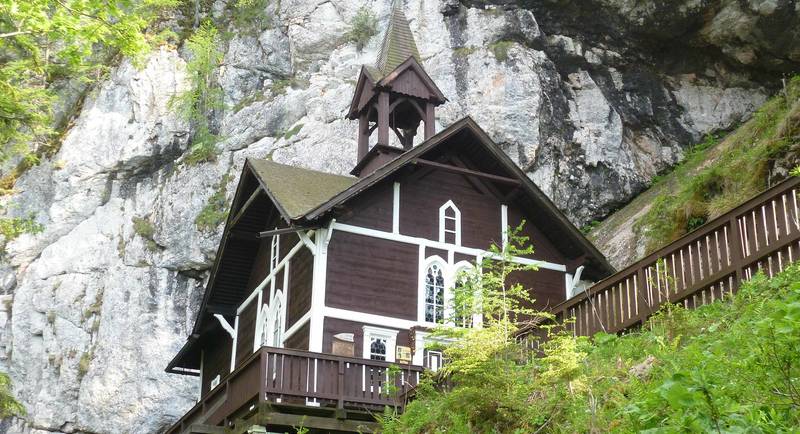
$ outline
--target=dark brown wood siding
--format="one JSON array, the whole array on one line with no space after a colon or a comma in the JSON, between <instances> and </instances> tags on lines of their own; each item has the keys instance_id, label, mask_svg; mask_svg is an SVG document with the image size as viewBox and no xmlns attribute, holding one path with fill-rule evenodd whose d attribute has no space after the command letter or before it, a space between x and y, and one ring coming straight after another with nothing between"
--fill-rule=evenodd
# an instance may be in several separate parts
<instances>
[{"instance_id":1,"label":"dark brown wood siding","mask_svg":"<svg viewBox=\"0 0 800 434\"><path fill-rule=\"evenodd\" d=\"M329 243L325 301L328 306L405 319L415 320L417 315L418 247L410 244L378 239L360 235L335 231Z\"/></svg>"},{"instance_id":2,"label":"dark brown wood siding","mask_svg":"<svg viewBox=\"0 0 800 434\"><path fill-rule=\"evenodd\" d=\"M248 357L253 351L253 345L255 337L256 313L257 313L258 303L254 301L246 308L242 312L239 317L238 330L236 357L236 366L238 367L242 361Z\"/></svg>"},{"instance_id":3,"label":"dark brown wood siding","mask_svg":"<svg viewBox=\"0 0 800 434\"><path fill-rule=\"evenodd\" d=\"M304 247L290 260L289 277L289 288L287 296L287 321L286 328L290 327L311 308L311 295L313 275L313 263L314 257L308 248Z\"/></svg>"},{"instance_id":4,"label":"dark brown wood siding","mask_svg":"<svg viewBox=\"0 0 800 434\"><path fill-rule=\"evenodd\" d=\"M250 278L247 287L247 293L248 295L266 278L270 271L269 267L270 245L270 238L266 238L261 240L258 250L254 260L250 275Z\"/></svg>"},{"instance_id":5,"label":"dark brown wood siding","mask_svg":"<svg viewBox=\"0 0 800 434\"><path fill-rule=\"evenodd\" d=\"M309 346L310 331L310 327L308 323L303 326L288 339L284 343L285 348L301 350L308 350Z\"/></svg>"},{"instance_id":6,"label":"dark brown wood siding","mask_svg":"<svg viewBox=\"0 0 800 434\"><path fill-rule=\"evenodd\" d=\"M210 332L210 336L206 338L209 343L204 347L203 354L203 365L201 394L204 395L208 392L211 380L218 375L223 378L230 372L230 363L232 340L228 334L223 330L219 329L214 331Z\"/></svg>"},{"instance_id":7,"label":"dark brown wood siding","mask_svg":"<svg viewBox=\"0 0 800 434\"><path fill-rule=\"evenodd\" d=\"M509 283L520 283L522 286L530 291L532 297L535 301L534 308L541 310L552 307L566 300L566 289L565 274L562 272L544 269L540 269L537 271L526 271L513 273L509 278Z\"/></svg>"},{"instance_id":8,"label":"dark brown wood siding","mask_svg":"<svg viewBox=\"0 0 800 434\"><path fill-rule=\"evenodd\" d=\"M462 246L484 249L501 238L501 213L500 202L492 195L481 192L474 183L479 181L469 180L462 175L434 170L417 179L414 174L401 180L400 203L400 232L405 235L415 236L438 241L439 208L451 199L461 213L461 241Z\"/></svg>"},{"instance_id":9,"label":"dark brown wood siding","mask_svg":"<svg viewBox=\"0 0 800 434\"><path fill-rule=\"evenodd\" d=\"M393 208L393 182L385 182L362 194L355 203L353 207L344 211L343 215L339 216L337 220L343 223L379 230L390 232L392 231Z\"/></svg>"},{"instance_id":10,"label":"dark brown wood siding","mask_svg":"<svg viewBox=\"0 0 800 434\"><path fill-rule=\"evenodd\" d=\"M522 235L529 237L529 243L534 247L534 254L529 257L541 260L561 264L565 264L569 261L559 251L552 242L541 230L531 223L529 218L525 218L521 210L515 207L509 206L508 213L508 224L512 227L517 227L524 218L526 222L523 228Z\"/></svg>"},{"instance_id":11,"label":"dark brown wood siding","mask_svg":"<svg viewBox=\"0 0 800 434\"><path fill-rule=\"evenodd\" d=\"M411 346L410 341L410 330L405 330L393 329L389 327L331 318L326 317L324 320L323 331L323 353L332 353L332 346L333 336L340 333L354 333L354 341L355 357L363 357L363 326L367 325L394 330L398 330L396 345L401 346Z\"/></svg>"}]
</instances>

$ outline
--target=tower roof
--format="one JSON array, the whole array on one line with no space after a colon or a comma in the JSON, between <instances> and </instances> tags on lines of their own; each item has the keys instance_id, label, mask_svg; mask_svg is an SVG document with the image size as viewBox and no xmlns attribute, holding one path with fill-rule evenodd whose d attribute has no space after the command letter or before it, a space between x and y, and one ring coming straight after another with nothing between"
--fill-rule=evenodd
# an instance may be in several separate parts
<instances>
[{"instance_id":1,"label":"tower roof","mask_svg":"<svg viewBox=\"0 0 800 434\"><path fill-rule=\"evenodd\" d=\"M403 10L403 0L394 0L387 30L385 34L376 64L376 68L380 73L381 78L391 72L410 57L414 57L419 62L421 62L419 53L407 19Z\"/></svg>"}]
</instances>

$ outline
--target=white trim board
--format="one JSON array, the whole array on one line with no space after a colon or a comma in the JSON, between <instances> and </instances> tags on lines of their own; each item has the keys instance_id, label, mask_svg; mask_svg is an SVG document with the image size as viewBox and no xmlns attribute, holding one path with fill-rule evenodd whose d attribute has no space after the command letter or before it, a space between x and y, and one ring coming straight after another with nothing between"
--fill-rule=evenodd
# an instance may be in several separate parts
<instances>
[{"instance_id":1,"label":"white trim board","mask_svg":"<svg viewBox=\"0 0 800 434\"><path fill-rule=\"evenodd\" d=\"M451 250L455 252L472 256L476 256L489 257L490 253L485 250L455 245L422 238L409 236L346 224L335 222L331 225L332 229L355 234L368 236L376 238L400 242L444 250ZM566 266L562 264L557 264L544 261L518 257L511 258L514 262L526 265L534 265L543 269L547 269L555 271L566 272Z\"/></svg>"}]
</instances>

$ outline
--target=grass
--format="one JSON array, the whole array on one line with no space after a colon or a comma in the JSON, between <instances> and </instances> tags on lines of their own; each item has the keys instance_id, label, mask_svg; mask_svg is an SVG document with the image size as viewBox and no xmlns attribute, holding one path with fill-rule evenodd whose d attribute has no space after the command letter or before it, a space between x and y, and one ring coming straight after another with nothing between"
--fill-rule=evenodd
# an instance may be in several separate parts
<instances>
[{"instance_id":1,"label":"grass","mask_svg":"<svg viewBox=\"0 0 800 434\"><path fill-rule=\"evenodd\" d=\"M78 362L78 378L81 379L87 374L90 368L91 363L94 357L93 353L90 349L90 351L83 352Z\"/></svg>"},{"instance_id":2,"label":"grass","mask_svg":"<svg viewBox=\"0 0 800 434\"><path fill-rule=\"evenodd\" d=\"M133 217L132 219L134 232L145 240L145 243L148 250L153 251L157 251L159 248L158 244L154 241L155 228L152 222L147 217ZM124 241L123 243L123 250L124 248Z\"/></svg>"},{"instance_id":3,"label":"grass","mask_svg":"<svg viewBox=\"0 0 800 434\"><path fill-rule=\"evenodd\" d=\"M36 222L36 215L32 213L24 218L0 218L0 234L8 241L13 240L24 233L35 234L41 233L44 229L44 226Z\"/></svg>"},{"instance_id":4,"label":"grass","mask_svg":"<svg viewBox=\"0 0 800 434\"><path fill-rule=\"evenodd\" d=\"M800 77L796 77L788 84L786 94L780 94L772 98L759 109L751 119L723 139L718 136L707 136L705 140L691 149L687 154L683 163L676 167L670 174L655 178L653 186L661 191L654 198L650 210L635 222L635 230L645 235L647 251L653 251L722 214L767 187L771 162L789 152L796 152L800 146Z\"/></svg>"},{"instance_id":5,"label":"grass","mask_svg":"<svg viewBox=\"0 0 800 434\"><path fill-rule=\"evenodd\" d=\"M226 196L225 198L226 187L231 178L227 173L221 180L213 194L209 198L206 204L198 215L195 220L195 224L198 230L205 232L210 232L214 230L226 219L228 214Z\"/></svg>"},{"instance_id":6,"label":"grass","mask_svg":"<svg viewBox=\"0 0 800 434\"><path fill-rule=\"evenodd\" d=\"M735 296L691 311L677 306L665 307L641 329L621 336L600 333L589 339L560 334L544 345L542 356L499 366L506 370L478 383L464 383L445 393L426 382L418 388L417 399L408 405L405 413L397 418L390 413L383 418L383 433L454 433L493 432L585 433L612 432L681 433L732 432L751 433L795 432L800 425L800 351L800 267L795 265L772 279L760 274L745 284Z\"/></svg>"},{"instance_id":7,"label":"grass","mask_svg":"<svg viewBox=\"0 0 800 434\"><path fill-rule=\"evenodd\" d=\"M295 135L300 132L304 124L301 123L296 125L287 131L283 134L283 139L288 140Z\"/></svg>"},{"instance_id":8,"label":"grass","mask_svg":"<svg viewBox=\"0 0 800 434\"><path fill-rule=\"evenodd\" d=\"M460 47L453 50L453 54L457 57L461 58L465 58L469 56L477 51L477 47L473 46L463 46L465 47Z\"/></svg>"}]
</instances>

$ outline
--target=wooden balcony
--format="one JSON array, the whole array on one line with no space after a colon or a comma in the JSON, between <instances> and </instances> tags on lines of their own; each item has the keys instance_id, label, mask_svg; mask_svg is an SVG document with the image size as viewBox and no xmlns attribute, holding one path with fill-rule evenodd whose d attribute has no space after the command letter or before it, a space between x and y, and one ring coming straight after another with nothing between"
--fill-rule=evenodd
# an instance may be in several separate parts
<instances>
[{"instance_id":1,"label":"wooden balcony","mask_svg":"<svg viewBox=\"0 0 800 434\"><path fill-rule=\"evenodd\" d=\"M220 433L232 428L234 432L242 432L252 425L266 426L269 431L283 432L300 426L324 432L373 432L377 427L374 414L382 413L386 406L402 409L401 397L418 384L422 367L395 364L387 362L268 347L262 347L204 397L165 433L167 434ZM390 377L389 368L394 365L400 369Z\"/></svg>"}]
</instances>

